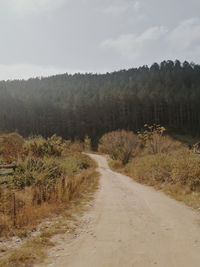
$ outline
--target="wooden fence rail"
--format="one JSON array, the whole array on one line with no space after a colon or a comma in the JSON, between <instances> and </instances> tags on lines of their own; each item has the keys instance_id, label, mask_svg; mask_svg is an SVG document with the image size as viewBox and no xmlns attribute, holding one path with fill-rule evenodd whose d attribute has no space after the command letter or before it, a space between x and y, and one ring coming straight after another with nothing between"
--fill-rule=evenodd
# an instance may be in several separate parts
<instances>
[{"instance_id":1,"label":"wooden fence rail","mask_svg":"<svg viewBox=\"0 0 200 267\"><path fill-rule=\"evenodd\" d=\"M15 172L15 169L18 167L15 165L10 165L12 164L8 165L0 165L0 169L13 169Z\"/></svg>"}]
</instances>

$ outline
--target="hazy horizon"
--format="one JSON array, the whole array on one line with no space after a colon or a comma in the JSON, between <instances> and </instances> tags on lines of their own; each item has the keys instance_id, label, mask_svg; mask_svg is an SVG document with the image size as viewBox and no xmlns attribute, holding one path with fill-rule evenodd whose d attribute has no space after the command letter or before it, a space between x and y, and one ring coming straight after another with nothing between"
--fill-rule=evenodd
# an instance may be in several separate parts
<instances>
[{"instance_id":1,"label":"hazy horizon","mask_svg":"<svg viewBox=\"0 0 200 267\"><path fill-rule=\"evenodd\" d=\"M187 1L169 0L170 1L152 0L60 0L2 0L0 4L1 30L0 57L0 80L26 79L37 77L45 77L53 75L67 73L71 74L78 73L106 73L146 65L165 60L176 60L200 63L200 2L196 0Z\"/></svg>"},{"instance_id":2,"label":"hazy horizon","mask_svg":"<svg viewBox=\"0 0 200 267\"><path fill-rule=\"evenodd\" d=\"M64 74L73 75L80 74L87 75L85 74L99 75L103 75L109 73L120 72L120 71L132 69L145 66L151 67L154 63L156 63L160 64L162 62L153 62L150 64L146 64L137 66L133 66L128 68L124 68L113 70L101 72L84 71L66 72L60 72L48 73L43 75L29 76L31 77L22 78L18 78L0 79L0 83L2 81L9 81L22 80L26 81L30 79L39 79L46 78L59 75L66 75ZM196 65L200 65L200 64L193 61L191 62L187 62L189 63L193 63ZM177 60L180 61L181 64L185 62L183 61L178 60L180 59L171 60L174 62ZM165 59L167 60L163 60L163 61L167 61L171 59Z\"/></svg>"}]
</instances>

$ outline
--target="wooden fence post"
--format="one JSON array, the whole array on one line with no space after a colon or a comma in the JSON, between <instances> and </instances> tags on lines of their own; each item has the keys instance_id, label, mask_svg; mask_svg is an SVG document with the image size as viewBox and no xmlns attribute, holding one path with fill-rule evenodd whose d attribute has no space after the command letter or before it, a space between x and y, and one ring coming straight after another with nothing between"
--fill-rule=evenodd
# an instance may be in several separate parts
<instances>
[{"instance_id":1,"label":"wooden fence post","mask_svg":"<svg viewBox=\"0 0 200 267\"><path fill-rule=\"evenodd\" d=\"M13 226L16 227L16 199L14 191L13 194Z\"/></svg>"}]
</instances>

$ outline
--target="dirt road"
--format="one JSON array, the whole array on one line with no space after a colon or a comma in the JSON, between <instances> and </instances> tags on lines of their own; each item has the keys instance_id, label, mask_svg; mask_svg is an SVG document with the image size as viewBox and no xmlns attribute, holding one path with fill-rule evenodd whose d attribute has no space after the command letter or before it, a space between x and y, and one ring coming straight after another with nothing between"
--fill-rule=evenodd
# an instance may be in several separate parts
<instances>
[{"instance_id":1,"label":"dirt road","mask_svg":"<svg viewBox=\"0 0 200 267\"><path fill-rule=\"evenodd\" d=\"M98 162L101 177L100 188L96 195L93 206L83 219L85 223L80 230L77 237L67 241L63 241L51 251L49 257L43 266L60 267L149 267L153 266L166 267L200 267L200 218L199 214L186 206L149 187L138 184L129 178L120 174L114 172L109 169L105 157L97 155L90 156Z\"/></svg>"}]
</instances>

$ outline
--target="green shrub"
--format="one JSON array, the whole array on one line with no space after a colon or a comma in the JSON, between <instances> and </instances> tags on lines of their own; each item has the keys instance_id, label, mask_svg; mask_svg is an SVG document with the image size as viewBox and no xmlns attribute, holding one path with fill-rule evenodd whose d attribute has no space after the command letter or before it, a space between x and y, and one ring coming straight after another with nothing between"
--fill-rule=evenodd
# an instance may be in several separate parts
<instances>
[{"instance_id":1,"label":"green shrub","mask_svg":"<svg viewBox=\"0 0 200 267\"><path fill-rule=\"evenodd\" d=\"M69 157L64 158L62 162L63 166L65 166L66 171L68 175L72 175L76 173L79 173L81 170L86 169L92 167L94 167L94 163L93 162L88 156L83 154L79 152L75 152L77 153L73 153L69 155L67 156Z\"/></svg>"},{"instance_id":2,"label":"green shrub","mask_svg":"<svg viewBox=\"0 0 200 267\"><path fill-rule=\"evenodd\" d=\"M62 138L55 135L53 135L53 136L47 139L46 139L41 136L31 137L27 140L26 141L23 146L23 154L25 157L30 156L44 158L42 157L53 156L59 157L62 153L65 148L66 144L64 140Z\"/></svg>"},{"instance_id":3,"label":"green shrub","mask_svg":"<svg viewBox=\"0 0 200 267\"><path fill-rule=\"evenodd\" d=\"M49 186L53 184L57 181L55 180L60 178L61 176L65 174L65 170L64 169L61 165L58 160L47 158L40 159L40 158L29 157L24 160L19 160L17 164L18 166L17 171L16 171L13 179L13 183L15 187L19 189L23 189L24 187L33 185L40 186L44 185L44 186L48 185Z\"/></svg>"},{"instance_id":4,"label":"green shrub","mask_svg":"<svg viewBox=\"0 0 200 267\"><path fill-rule=\"evenodd\" d=\"M70 200L74 200L85 192L96 186L97 180L95 180L96 174L93 169L95 165L88 156L77 151L82 150L83 143L77 141L74 143L70 141L66 141L55 135L46 139L40 136L32 137L26 140L15 134L9 135L1 136L2 145L0 148L4 157L4 162L9 162L11 156L13 151L15 152L13 158L15 158L17 167L15 172L12 172L10 176L5 176L3 180L3 184L0 184L0 236L5 233L12 232L14 229L34 224L43 218L47 217L53 213L58 212L68 205ZM3 140L6 140L5 144L9 146L4 146ZM18 142L12 142L16 139ZM66 150L68 154L64 155Z\"/></svg>"}]
</instances>

